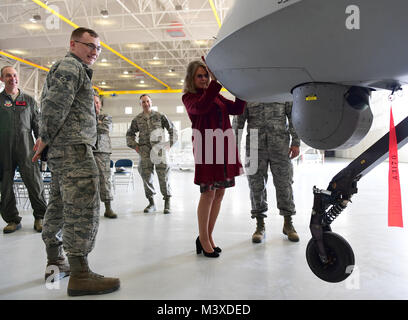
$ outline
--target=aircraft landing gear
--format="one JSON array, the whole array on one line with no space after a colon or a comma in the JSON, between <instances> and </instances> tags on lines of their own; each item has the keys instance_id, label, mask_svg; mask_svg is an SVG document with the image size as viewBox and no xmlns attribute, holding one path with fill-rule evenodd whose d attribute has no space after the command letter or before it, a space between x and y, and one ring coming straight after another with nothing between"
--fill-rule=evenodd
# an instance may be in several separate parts
<instances>
[{"instance_id":1,"label":"aircraft landing gear","mask_svg":"<svg viewBox=\"0 0 408 320\"><path fill-rule=\"evenodd\" d=\"M327 260L323 263L319 255L319 251L317 241L312 238L307 245L306 254L307 261L310 268L315 275L321 279L328 282L340 282L346 279L350 275L353 270L355 261L353 250L347 241L343 237L333 232L327 231L323 233L323 242Z\"/></svg>"},{"instance_id":2,"label":"aircraft landing gear","mask_svg":"<svg viewBox=\"0 0 408 320\"><path fill-rule=\"evenodd\" d=\"M340 172L332 179L327 190L323 190L313 187L314 200L310 227L312 238L307 245L306 254L307 263L314 274L321 279L328 282L339 282L344 280L352 273L355 261L353 250L347 241L342 237L331 230L331 224L347 206L353 194L357 193L357 183L359 179L382 162L388 156L389 146L389 133L387 133ZM397 139L398 149L408 143L408 117L403 120L395 127Z\"/></svg>"}]
</instances>

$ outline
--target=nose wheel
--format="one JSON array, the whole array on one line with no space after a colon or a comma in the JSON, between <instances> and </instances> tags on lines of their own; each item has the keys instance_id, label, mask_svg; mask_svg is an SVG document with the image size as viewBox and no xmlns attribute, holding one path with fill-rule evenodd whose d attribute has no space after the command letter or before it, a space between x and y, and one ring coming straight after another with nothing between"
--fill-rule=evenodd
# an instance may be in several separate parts
<instances>
[{"instance_id":1,"label":"nose wheel","mask_svg":"<svg viewBox=\"0 0 408 320\"><path fill-rule=\"evenodd\" d=\"M323 242L327 256L327 262L324 264L320 258L317 241L312 238L307 245L306 253L306 257L309 267L316 276L325 281L334 283L343 281L351 274L355 263L354 254L352 249L348 242L342 236L330 231L323 232Z\"/></svg>"}]
</instances>

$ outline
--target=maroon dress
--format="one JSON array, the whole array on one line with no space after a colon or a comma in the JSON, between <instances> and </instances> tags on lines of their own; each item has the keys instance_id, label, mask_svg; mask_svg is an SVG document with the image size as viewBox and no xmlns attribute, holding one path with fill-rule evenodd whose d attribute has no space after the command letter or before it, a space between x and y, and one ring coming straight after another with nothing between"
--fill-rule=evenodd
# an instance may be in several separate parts
<instances>
[{"instance_id":1,"label":"maroon dress","mask_svg":"<svg viewBox=\"0 0 408 320\"><path fill-rule=\"evenodd\" d=\"M193 148L195 163L195 174L194 183L200 186L201 192L218 188L222 188L229 187L234 185L234 177L244 173L240 162L235 137L232 130L229 115L238 115L243 113L246 102L236 98L235 102L227 99L219 94L222 87L217 81L211 81L207 90L197 89L197 93L187 93L181 96L192 124L193 134Z\"/></svg>"}]
</instances>

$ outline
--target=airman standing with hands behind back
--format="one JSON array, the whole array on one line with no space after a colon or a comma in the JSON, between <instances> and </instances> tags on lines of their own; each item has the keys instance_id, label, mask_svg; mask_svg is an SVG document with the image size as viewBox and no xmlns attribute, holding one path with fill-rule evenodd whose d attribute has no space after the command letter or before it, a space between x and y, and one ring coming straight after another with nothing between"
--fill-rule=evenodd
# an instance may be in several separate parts
<instances>
[{"instance_id":1,"label":"airman standing with hands behind back","mask_svg":"<svg viewBox=\"0 0 408 320\"><path fill-rule=\"evenodd\" d=\"M131 125L126 134L127 146L135 150L140 155L138 169L143 181L145 195L149 202L148 206L144 210L145 214L156 211L156 206L154 200L155 189L153 183L153 171L155 167L159 181L160 190L164 200L164 209L163 213L167 214L171 212L170 204L171 192L169 181L170 168L168 164L167 152L176 142L178 138L177 131L172 123L165 114L158 112L152 110L152 101L149 95L145 94L140 96L140 104L143 110L132 120ZM168 131L170 140L169 143L164 142L164 128ZM138 141L136 143L136 134L139 133Z\"/></svg>"}]
</instances>

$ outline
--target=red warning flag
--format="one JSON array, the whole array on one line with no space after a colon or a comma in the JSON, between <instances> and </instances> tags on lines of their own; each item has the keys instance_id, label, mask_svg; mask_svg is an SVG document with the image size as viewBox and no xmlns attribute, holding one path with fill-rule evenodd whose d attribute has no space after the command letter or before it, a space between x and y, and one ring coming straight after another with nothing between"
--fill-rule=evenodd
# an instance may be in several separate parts
<instances>
[{"instance_id":1,"label":"red warning flag","mask_svg":"<svg viewBox=\"0 0 408 320\"><path fill-rule=\"evenodd\" d=\"M402 211L401 194L399 174L398 165L398 148L393 116L392 110L391 106L390 113L390 122L389 145L389 186L388 209L388 226L392 227L403 227Z\"/></svg>"}]
</instances>

